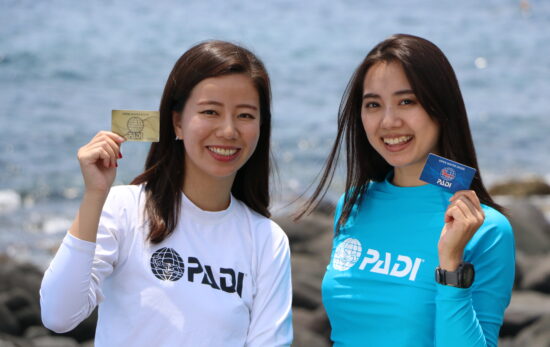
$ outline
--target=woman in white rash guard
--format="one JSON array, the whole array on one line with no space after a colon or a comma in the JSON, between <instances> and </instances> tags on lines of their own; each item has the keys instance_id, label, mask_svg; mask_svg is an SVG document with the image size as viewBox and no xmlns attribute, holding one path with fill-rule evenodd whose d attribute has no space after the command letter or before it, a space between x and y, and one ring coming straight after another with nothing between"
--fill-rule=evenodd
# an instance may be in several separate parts
<instances>
[{"instance_id":1,"label":"woman in white rash guard","mask_svg":"<svg viewBox=\"0 0 550 347\"><path fill-rule=\"evenodd\" d=\"M99 305L99 317L94 346L288 346L292 343L290 254L287 236L269 217L270 132L271 122L269 77L261 61L247 49L223 41L207 41L194 46L177 61L167 80L160 106L160 141L152 144L142 173L129 185L112 187L125 138L103 130L77 152L86 188L79 211L68 233L44 276L40 292L43 324L51 330L63 333L74 328Z\"/></svg>"}]
</instances>

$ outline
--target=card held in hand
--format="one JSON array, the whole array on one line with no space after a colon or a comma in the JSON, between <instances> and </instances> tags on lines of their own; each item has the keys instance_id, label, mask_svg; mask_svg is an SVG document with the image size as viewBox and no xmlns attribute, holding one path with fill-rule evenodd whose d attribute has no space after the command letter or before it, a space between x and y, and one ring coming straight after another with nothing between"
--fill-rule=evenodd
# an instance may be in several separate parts
<instances>
[{"instance_id":1,"label":"card held in hand","mask_svg":"<svg viewBox=\"0 0 550 347\"><path fill-rule=\"evenodd\" d=\"M420 177L421 180L445 189L453 193L460 190L465 190L469 189L474 176L477 170L475 169L437 155L430 153L427 160Z\"/></svg>"},{"instance_id":2,"label":"card held in hand","mask_svg":"<svg viewBox=\"0 0 550 347\"><path fill-rule=\"evenodd\" d=\"M159 111L125 110L112 110L112 132L122 136L128 141L157 142L159 141Z\"/></svg>"}]
</instances>

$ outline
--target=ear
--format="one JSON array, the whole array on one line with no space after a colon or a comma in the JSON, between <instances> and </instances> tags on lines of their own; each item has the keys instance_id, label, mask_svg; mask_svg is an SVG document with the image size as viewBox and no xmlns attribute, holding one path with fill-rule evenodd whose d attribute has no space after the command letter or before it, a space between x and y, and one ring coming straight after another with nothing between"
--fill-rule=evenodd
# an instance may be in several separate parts
<instances>
[{"instance_id":1,"label":"ear","mask_svg":"<svg viewBox=\"0 0 550 347\"><path fill-rule=\"evenodd\" d=\"M172 119L174 131L176 136L182 139L183 133L181 125L181 113L179 113L175 111L173 111L172 114Z\"/></svg>"}]
</instances>

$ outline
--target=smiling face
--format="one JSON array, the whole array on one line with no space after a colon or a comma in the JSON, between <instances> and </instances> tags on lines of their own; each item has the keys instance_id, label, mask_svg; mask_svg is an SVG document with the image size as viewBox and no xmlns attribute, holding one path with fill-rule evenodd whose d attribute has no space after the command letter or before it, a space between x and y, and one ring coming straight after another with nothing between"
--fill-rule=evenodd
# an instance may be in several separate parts
<instances>
[{"instance_id":1,"label":"smiling face","mask_svg":"<svg viewBox=\"0 0 550 347\"><path fill-rule=\"evenodd\" d=\"M414 94L401 64L396 62L384 63L374 64L368 71L363 82L363 100L361 114L363 126L369 142L373 147L395 170L394 180L403 177L419 177L429 152L438 153L437 145L439 136L439 126L428 114L419 102Z\"/></svg>"},{"instance_id":2,"label":"smiling face","mask_svg":"<svg viewBox=\"0 0 550 347\"><path fill-rule=\"evenodd\" d=\"M176 135L183 140L185 151L185 175L184 180L193 184L209 184L214 181L223 181L231 186L237 172L247 161L253 153L257 145L260 133L260 112L259 95L251 79L243 74L231 74L218 77L204 79L194 87L181 113L173 112L173 122Z\"/></svg>"}]
</instances>

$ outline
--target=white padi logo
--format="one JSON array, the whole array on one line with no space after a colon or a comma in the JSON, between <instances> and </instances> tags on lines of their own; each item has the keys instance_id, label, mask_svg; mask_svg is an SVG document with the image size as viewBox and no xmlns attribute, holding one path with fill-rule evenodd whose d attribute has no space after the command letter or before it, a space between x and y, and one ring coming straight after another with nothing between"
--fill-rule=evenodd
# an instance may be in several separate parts
<instances>
[{"instance_id":1,"label":"white padi logo","mask_svg":"<svg viewBox=\"0 0 550 347\"><path fill-rule=\"evenodd\" d=\"M368 249L359 267L359 270L364 270L370 265L368 270L371 272L397 277L407 277L411 281L415 281L419 268L424 259L416 258L413 261L411 257L401 255L397 255L397 259L393 261L391 253L385 251L385 256L384 260L380 260L380 252L373 249ZM333 260L333 266L336 270L343 271L347 270L354 266L360 258L362 250L361 244L357 239L349 238L341 243L336 249Z\"/></svg>"},{"instance_id":2,"label":"white padi logo","mask_svg":"<svg viewBox=\"0 0 550 347\"><path fill-rule=\"evenodd\" d=\"M349 238L345 240L336 248L333 259L333 266L336 270L343 271L347 270L355 265L355 264L359 259L361 255L362 248L360 243L357 239Z\"/></svg>"}]
</instances>

